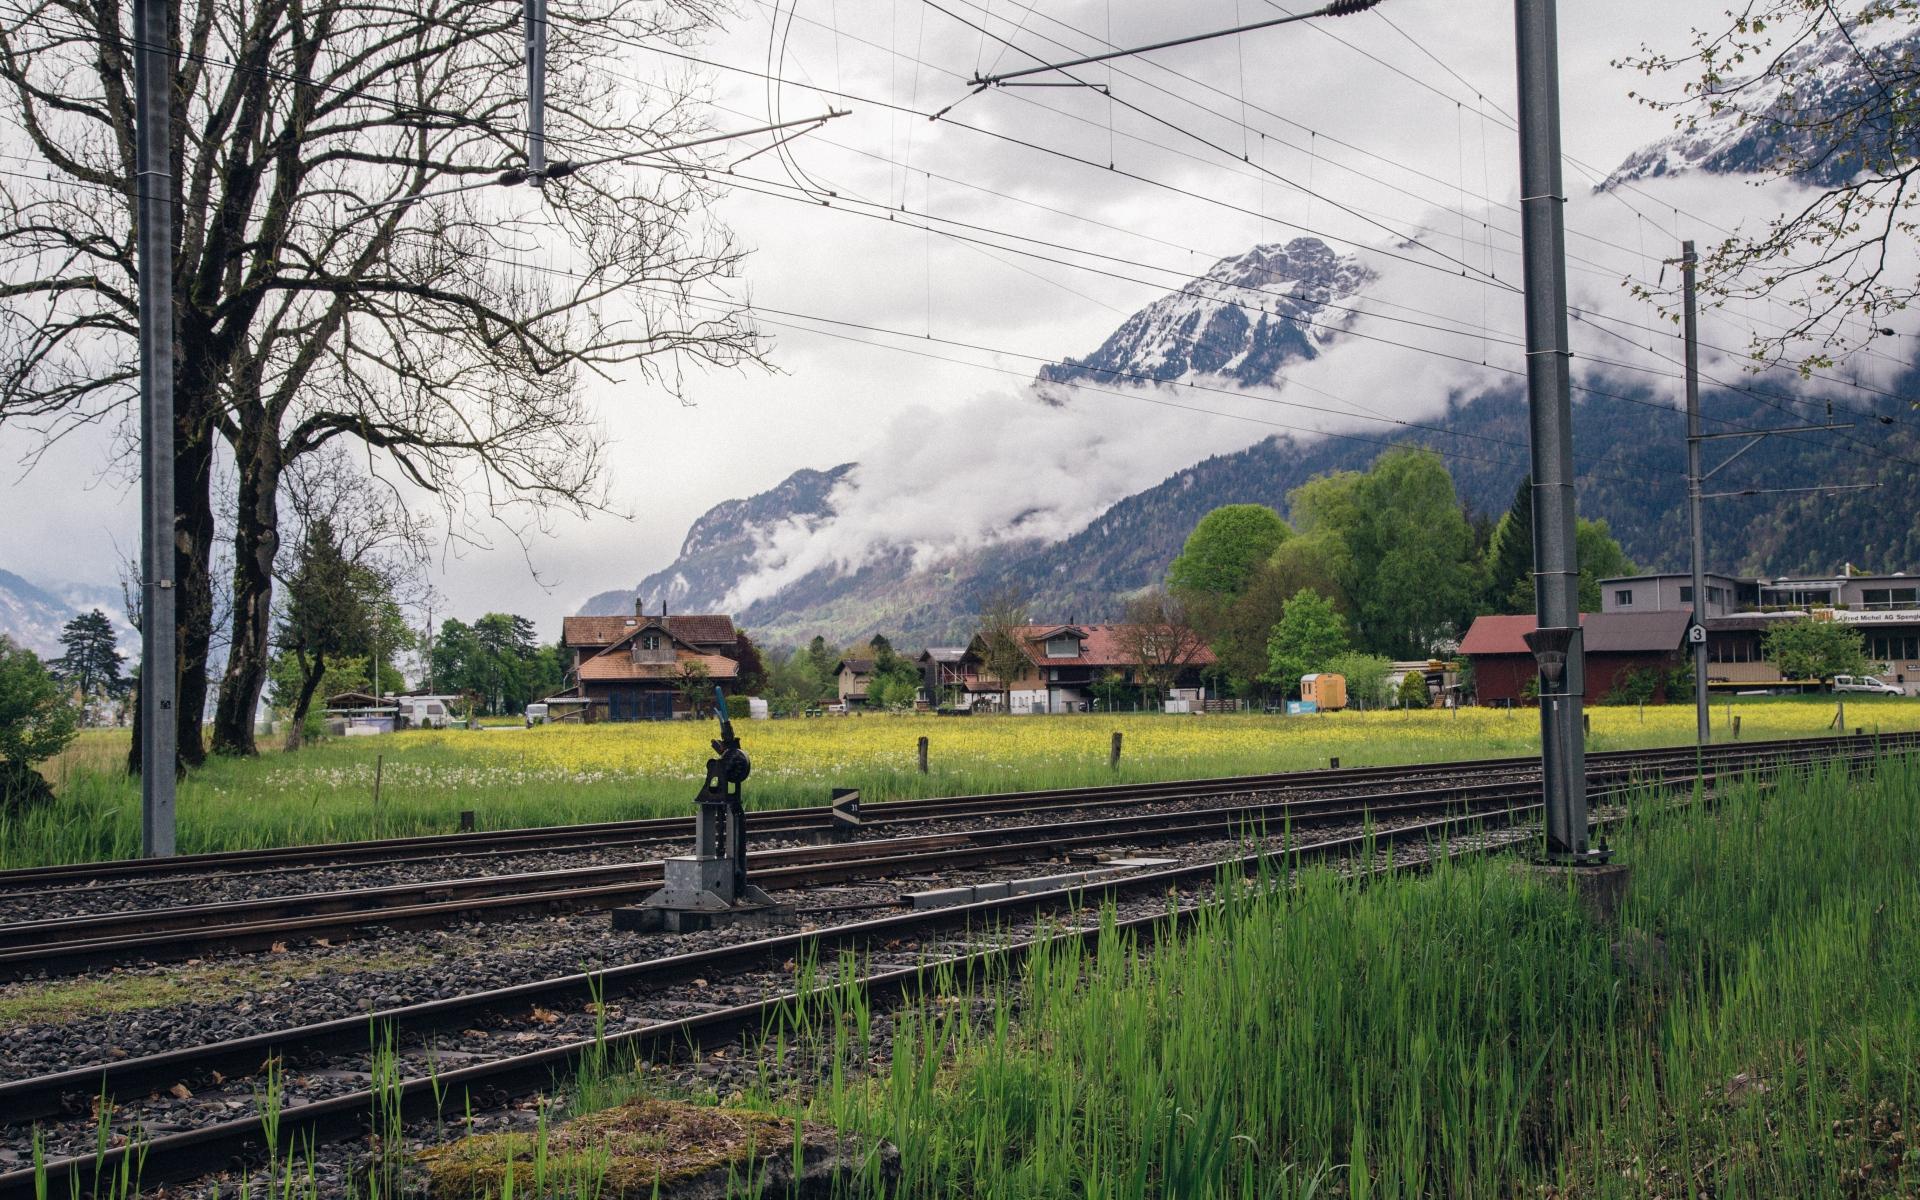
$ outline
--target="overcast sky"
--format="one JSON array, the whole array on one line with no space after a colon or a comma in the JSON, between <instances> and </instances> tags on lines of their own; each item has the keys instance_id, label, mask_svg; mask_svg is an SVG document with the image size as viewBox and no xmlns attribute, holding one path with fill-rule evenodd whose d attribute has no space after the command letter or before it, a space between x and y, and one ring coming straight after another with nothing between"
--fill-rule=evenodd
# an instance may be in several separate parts
<instances>
[{"instance_id":1,"label":"overcast sky","mask_svg":"<svg viewBox=\"0 0 1920 1200\"><path fill-rule=\"evenodd\" d=\"M642 383L598 387L594 395L611 440L612 497L627 516L558 520L526 557L510 545L445 557L432 580L455 616L507 608L533 617L548 637L587 594L630 584L671 561L690 522L713 503L773 486L794 469L911 452L917 430L965 447L967 432L986 422L1017 430L1021 410L1004 402L1045 358L1090 352L1123 317L1223 256L1311 231L1344 252L1400 248L1423 267L1390 258L1379 301L1470 309L1472 322L1517 332L1519 312L1509 292L1428 269L1445 255L1510 276L1517 221L1499 206L1481 229L1485 195L1502 207L1515 200L1514 98L1511 4L1492 0L1385 0L1376 14L1281 27L1082 71L1114 95L1064 88L1001 89L969 97L967 77L1097 49L1100 41L1129 46L1275 16L1269 1L1032 0L907 0L799 0L781 59L783 119L846 106L852 113L788 147L808 183L875 206L794 200L794 177L773 153L740 168L782 198L734 191L719 212L751 254L742 287L763 310L777 373L691 374L688 406ZM0 429L0 566L39 581L110 581L136 544L137 489L111 467L114 444L106 434L75 437L25 468L32 445L20 431ZM1644 43L1681 49L1689 13L1706 19L1712 6L1634 1L1562 5L1560 20L1566 150L1604 172L1672 126L1626 96L1641 81L1609 66ZM1274 431L1223 403L1173 418L1114 397L1107 421L1146 432L1113 469L1139 477L1093 487L1078 502L1092 509L1206 454L1247 444ZM1602 227L1611 247L1570 239L1594 286L1617 292L1619 275L1672 253L1672 232L1708 236L1673 214L1586 202L1569 216ZM710 60L763 71L769 59L770 4L743 0L727 32L697 52ZM722 70L710 73L717 129L766 124L770 97L761 79ZM685 65L635 49L619 69L644 80ZM1029 250L1027 256L923 231L919 215L930 211L950 232ZM1375 382L1349 376L1350 403L1393 406ZM946 122L928 123L874 102L927 111L959 101ZM970 452L1019 457L1022 440L1001 435ZM1010 50L956 18L982 25L1021 48ZM811 91L807 83L859 96L851 101ZM913 476L931 487L938 461ZM1570 193L1591 181L1570 170Z\"/></svg>"}]
</instances>

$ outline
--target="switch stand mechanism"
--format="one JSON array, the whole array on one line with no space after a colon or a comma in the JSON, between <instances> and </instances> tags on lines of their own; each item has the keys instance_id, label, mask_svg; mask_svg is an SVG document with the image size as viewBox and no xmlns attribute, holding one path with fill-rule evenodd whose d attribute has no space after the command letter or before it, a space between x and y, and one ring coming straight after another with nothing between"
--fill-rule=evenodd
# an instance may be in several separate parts
<instances>
[{"instance_id":1,"label":"switch stand mechanism","mask_svg":"<svg viewBox=\"0 0 1920 1200\"><path fill-rule=\"evenodd\" d=\"M665 886L639 905L615 909L612 915L615 930L689 932L772 914L776 908L771 898L747 880L746 824L740 789L752 771L750 761L733 729L720 688L714 688L722 735L710 743L716 756L709 760L697 804L693 853L664 859Z\"/></svg>"}]
</instances>

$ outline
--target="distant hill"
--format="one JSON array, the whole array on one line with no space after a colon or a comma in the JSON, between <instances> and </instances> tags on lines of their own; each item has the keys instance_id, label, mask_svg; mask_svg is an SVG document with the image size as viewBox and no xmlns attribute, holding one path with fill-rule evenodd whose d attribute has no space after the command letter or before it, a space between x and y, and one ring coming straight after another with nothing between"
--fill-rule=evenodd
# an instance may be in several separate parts
<instances>
[{"instance_id":1,"label":"distant hill","mask_svg":"<svg viewBox=\"0 0 1920 1200\"><path fill-rule=\"evenodd\" d=\"M120 639L121 652L132 658L138 656L137 635L126 618L124 598L118 586L65 583L34 583L16 574L0 569L0 632L45 658L61 654L59 638L62 627L74 617L97 606L110 618Z\"/></svg>"}]
</instances>

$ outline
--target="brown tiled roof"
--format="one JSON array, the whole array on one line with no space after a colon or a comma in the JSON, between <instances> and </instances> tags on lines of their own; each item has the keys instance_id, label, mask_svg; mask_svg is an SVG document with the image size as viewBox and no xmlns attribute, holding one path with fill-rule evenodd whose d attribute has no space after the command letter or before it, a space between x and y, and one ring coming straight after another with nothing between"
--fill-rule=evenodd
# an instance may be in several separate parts
<instances>
[{"instance_id":1,"label":"brown tiled roof","mask_svg":"<svg viewBox=\"0 0 1920 1200\"><path fill-rule=\"evenodd\" d=\"M1679 649L1691 617L1684 609L1666 612L1581 614L1583 650L1587 653L1659 653ZM1477 618L1461 643L1460 653L1469 656L1531 654L1524 639L1537 625L1533 615L1488 615Z\"/></svg>"},{"instance_id":2,"label":"brown tiled roof","mask_svg":"<svg viewBox=\"0 0 1920 1200\"><path fill-rule=\"evenodd\" d=\"M563 618L562 643L571 648L588 648L611 645L648 624L659 624L662 619L657 616L571 616ZM733 645L738 640L730 616L722 614L667 615L664 626L674 638L695 646Z\"/></svg>"},{"instance_id":3,"label":"brown tiled roof","mask_svg":"<svg viewBox=\"0 0 1920 1200\"><path fill-rule=\"evenodd\" d=\"M855 675L869 675L874 671L875 659L850 658L839 661L833 673L837 675L850 668Z\"/></svg>"},{"instance_id":4,"label":"brown tiled roof","mask_svg":"<svg viewBox=\"0 0 1920 1200\"><path fill-rule=\"evenodd\" d=\"M1026 651L1028 658L1037 666L1079 665L1093 667L1137 667L1138 661L1127 649L1125 632L1129 627L1123 624L1086 624L1082 625L1036 625L1017 627L1014 632ZM1046 656L1044 642L1047 635L1071 629L1085 635L1079 656L1072 658L1050 658ZM1187 665L1204 666L1214 663L1215 657L1209 648L1201 643Z\"/></svg>"},{"instance_id":5,"label":"brown tiled roof","mask_svg":"<svg viewBox=\"0 0 1920 1200\"><path fill-rule=\"evenodd\" d=\"M616 652L598 655L583 662L579 670L581 682L633 681L638 680L675 681L679 680L682 663L699 662L706 666L709 678L719 681L737 678L739 666L734 660L718 655L704 655L681 651L672 663L634 662L629 654Z\"/></svg>"}]
</instances>

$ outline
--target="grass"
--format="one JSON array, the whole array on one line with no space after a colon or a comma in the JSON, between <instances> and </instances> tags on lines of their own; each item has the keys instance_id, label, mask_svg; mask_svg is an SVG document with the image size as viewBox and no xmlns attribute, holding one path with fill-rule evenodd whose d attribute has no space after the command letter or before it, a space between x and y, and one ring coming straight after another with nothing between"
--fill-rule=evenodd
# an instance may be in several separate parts
<instances>
[{"instance_id":1,"label":"grass","mask_svg":"<svg viewBox=\"0 0 1920 1200\"><path fill-rule=\"evenodd\" d=\"M1091 955L1072 943L1032 959L1018 979L989 987L968 1006L933 1000L901 1017L884 1067L866 1072L865 1009L851 1004L794 1023L839 1056L793 1111L897 1143L905 1170L898 1197L1555 1197L1910 1197L1920 1193L1920 1154L1909 1146L1920 1101L1920 822L1920 760L1907 757L1865 783L1828 771L1771 792L1745 787L1717 809L1650 821L1619 839L1633 884L1618 930L1596 928L1569 898L1495 860L1364 888L1315 871L1297 889L1247 892L1210 910L1185 940L1149 954L1111 924Z\"/></svg>"},{"instance_id":2,"label":"grass","mask_svg":"<svg viewBox=\"0 0 1920 1200\"><path fill-rule=\"evenodd\" d=\"M755 764L746 792L751 807L824 804L832 787L858 787L869 800L1324 767L1335 756L1349 766L1537 753L1537 716L1529 710L1339 713L1313 717L1115 715L944 719L927 716L889 716L740 723L740 734ZM481 829L687 814L704 766L713 729L707 723L674 722L486 731L430 731L330 741L292 754L270 751L253 760L214 760L182 779L178 801L179 848L190 852L452 831L462 810L474 810ZM22 819L0 821L0 868L129 857L138 852L138 786L121 772L126 731L88 731L47 768L59 802ZM1714 708L1717 738L1726 739L1736 714L1745 740L1822 734L1835 716L1832 698L1743 698ZM1592 709L1593 750L1690 743L1693 737L1693 710L1678 706ZM1889 731L1920 728L1920 700L1849 696L1848 724ZM1120 769L1107 768L1111 733L1125 735ZM930 739L930 773L917 772L915 743Z\"/></svg>"}]
</instances>

